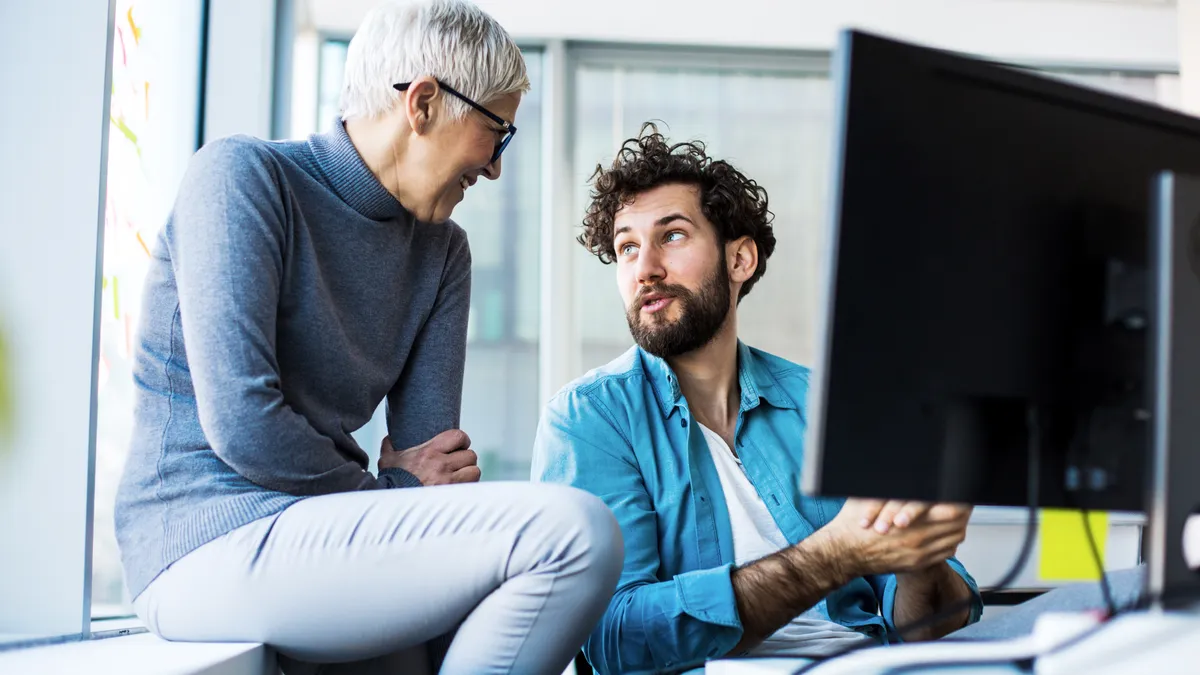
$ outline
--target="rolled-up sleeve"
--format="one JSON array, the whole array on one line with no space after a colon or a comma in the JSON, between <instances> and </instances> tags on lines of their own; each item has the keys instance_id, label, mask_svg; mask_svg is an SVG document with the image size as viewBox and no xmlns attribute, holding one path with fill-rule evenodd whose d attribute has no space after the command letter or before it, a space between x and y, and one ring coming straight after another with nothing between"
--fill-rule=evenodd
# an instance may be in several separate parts
<instances>
[{"instance_id":1,"label":"rolled-up sleeve","mask_svg":"<svg viewBox=\"0 0 1200 675\"><path fill-rule=\"evenodd\" d=\"M881 614L886 623L890 635L895 633L897 627L894 620L894 613L897 588L897 580L895 575L877 575L869 579L880 600ZM946 561L953 571L960 576L969 588L971 595L971 605L966 625L970 625L979 621L983 611L983 602L977 583L958 560L952 557Z\"/></svg>"},{"instance_id":2,"label":"rolled-up sleeve","mask_svg":"<svg viewBox=\"0 0 1200 675\"><path fill-rule=\"evenodd\" d=\"M609 607L583 647L586 657L598 673L652 672L703 663L704 659L725 656L742 638L742 626L736 607L729 565L679 574L668 580L660 580L657 515L633 453L633 447L602 403L579 391L567 390L552 400L543 413L535 440L532 480L570 485L595 494L609 506L620 525L625 543L624 568Z\"/></svg>"}]
</instances>

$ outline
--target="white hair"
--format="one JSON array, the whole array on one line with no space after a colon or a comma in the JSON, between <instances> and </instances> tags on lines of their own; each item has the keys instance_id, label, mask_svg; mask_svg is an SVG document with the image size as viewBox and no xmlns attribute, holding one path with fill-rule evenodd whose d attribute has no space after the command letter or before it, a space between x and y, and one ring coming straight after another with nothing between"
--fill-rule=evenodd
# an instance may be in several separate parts
<instances>
[{"instance_id":1,"label":"white hair","mask_svg":"<svg viewBox=\"0 0 1200 675\"><path fill-rule=\"evenodd\" d=\"M346 57L341 106L343 118L375 118L391 110L400 100L393 84L411 81L421 76L433 76L480 104L508 94L528 92L530 85L523 57L514 41L495 20L468 0L425 0L416 2L387 2L371 10L350 42ZM469 109L468 105L453 95L445 95L445 106L452 118L461 118Z\"/></svg>"}]
</instances>

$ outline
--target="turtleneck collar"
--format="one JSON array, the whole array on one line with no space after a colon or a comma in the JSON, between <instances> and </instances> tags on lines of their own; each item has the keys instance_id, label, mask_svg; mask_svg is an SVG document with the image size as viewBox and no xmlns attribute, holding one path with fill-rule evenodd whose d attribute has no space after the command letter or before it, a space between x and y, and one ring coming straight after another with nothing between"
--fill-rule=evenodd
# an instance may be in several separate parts
<instances>
[{"instance_id":1,"label":"turtleneck collar","mask_svg":"<svg viewBox=\"0 0 1200 675\"><path fill-rule=\"evenodd\" d=\"M338 196L352 208L367 218L378 221L409 216L408 211L383 185L373 174L360 155L346 132L343 120L337 119L330 131L312 135L308 142L318 166Z\"/></svg>"}]
</instances>

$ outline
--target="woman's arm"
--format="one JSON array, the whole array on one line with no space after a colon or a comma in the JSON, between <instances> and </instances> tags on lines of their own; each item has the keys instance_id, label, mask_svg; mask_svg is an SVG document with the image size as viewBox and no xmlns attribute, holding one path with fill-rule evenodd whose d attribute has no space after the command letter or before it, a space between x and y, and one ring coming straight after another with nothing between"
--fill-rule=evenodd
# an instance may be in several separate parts
<instances>
[{"instance_id":1,"label":"woman's arm","mask_svg":"<svg viewBox=\"0 0 1200 675\"><path fill-rule=\"evenodd\" d=\"M466 233L457 225L451 222L445 225L452 229L449 246L434 306L413 344L400 379L389 394L387 418L390 439L395 448L416 447L445 431L459 428L462 397L471 288L471 255Z\"/></svg>"},{"instance_id":2,"label":"woman's arm","mask_svg":"<svg viewBox=\"0 0 1200 675\"><path fill-rule=\"evenodd\" d=\"M274 166L264 150L249 141L234 138L213 142L198 152L189 166L165 234L178 293L180 321L202 429L215 454L239 474L262 487L297 495L316 495L381 487L372 475L337 451L333 440L315 430L304 417L284 401L276 351L276 324L284 262L285 208Z\"/></svg>"}]
</instances>

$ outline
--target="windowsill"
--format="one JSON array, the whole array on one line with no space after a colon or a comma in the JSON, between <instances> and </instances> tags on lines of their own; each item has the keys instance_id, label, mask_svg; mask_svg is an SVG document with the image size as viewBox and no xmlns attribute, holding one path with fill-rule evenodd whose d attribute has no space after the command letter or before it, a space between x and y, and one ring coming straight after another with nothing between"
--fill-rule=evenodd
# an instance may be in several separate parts
<instances>
[{"instance_id":1,"label":"windowsill","mask_svg":"<svg viewBox=\"0 0 1200 675\"><path fill-rule=\"evenodd\" d=\"M278 672L273 653L260 644L244 643L192 643L168 642L148 633L0 652L0 672L34 675L71 672L118 673L125 675L273 675Z\"/></svg>"},{"instance_id":2,"label":"windowsill","mask_svg":"<svg viewBox=\"0 0 1200 675\"><path fill-rule=\"evenodd\" d=\"M143 633L148 632L142 621L136 617L126 617L124 618L115 618L93 619L91 623L91 633L92 639L107 639Z\"/></svg>"}]
</instances>

